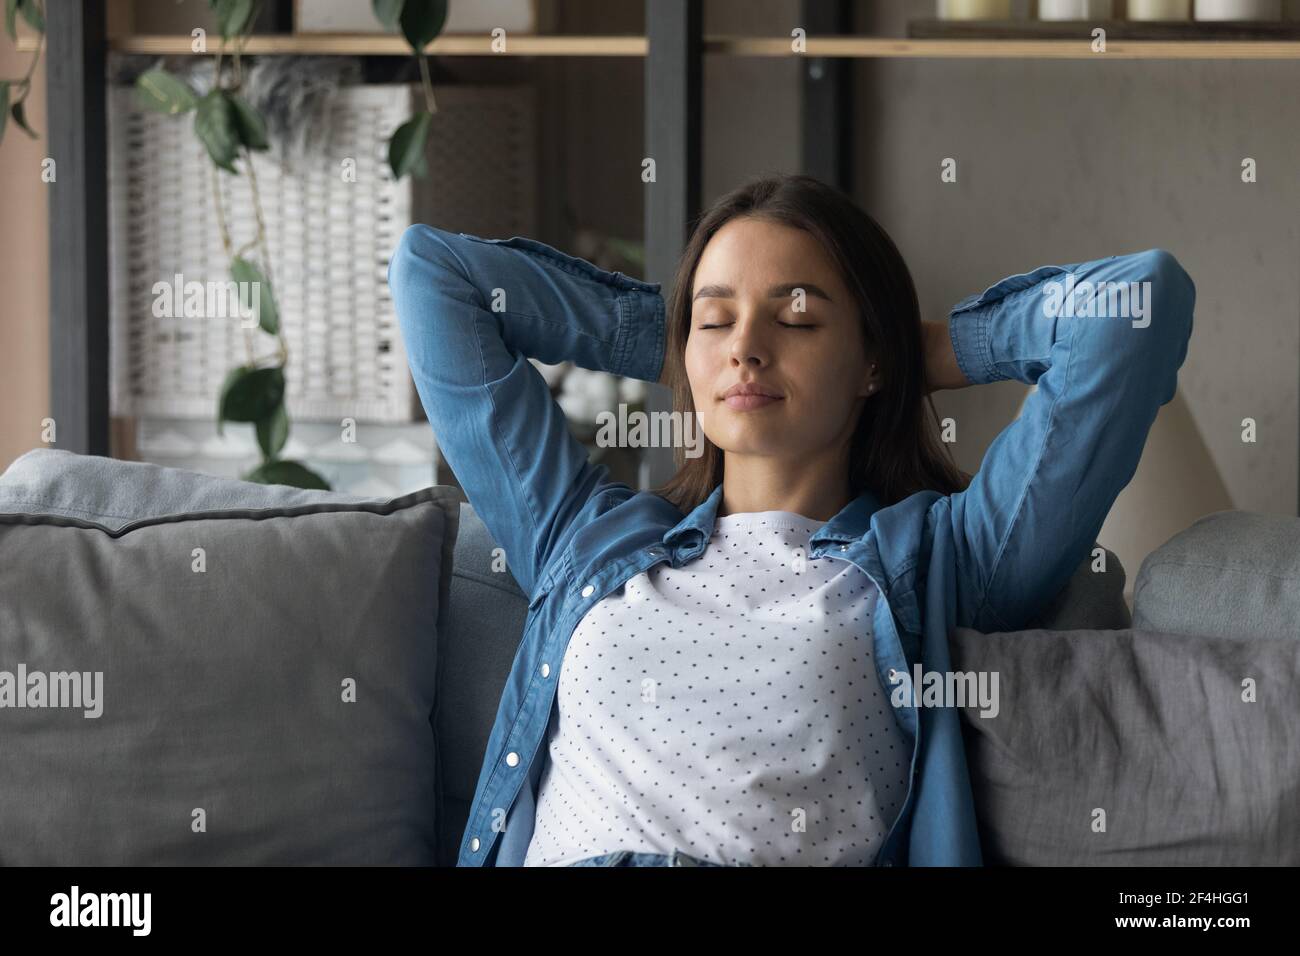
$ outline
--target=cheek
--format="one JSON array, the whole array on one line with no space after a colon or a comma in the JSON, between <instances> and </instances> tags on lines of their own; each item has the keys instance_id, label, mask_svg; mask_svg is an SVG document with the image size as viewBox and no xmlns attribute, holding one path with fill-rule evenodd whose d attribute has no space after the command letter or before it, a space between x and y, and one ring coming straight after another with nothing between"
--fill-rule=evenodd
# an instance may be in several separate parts
<instances>
[{"instance_id":1,"label":"cheek","mask_svg":"<svg viewBox=\"0 0 1300 956\"><path fill-rule=\"evenodd\" d=\"M692 337L688 342L684 357L684 365L699 426L707 437L716 444L725 444L725 438L713 432L712 412L714 403L713 396L719 383L719 369L716 359L706 343Z\"/></svg>"},{"instance_id":2,"label":"cheek","mask_svg":"<svg viewBox=\"0 0 1300 956\"><path fill-rule=\"evenodd\" d=\"M822 388L833 382L844 382L861 368L861 363L850 348L842 340L829 336L823 336L814 341L805 340L790 348L784 357L786 367L789 373L796 376L804 383L812 383Z\"/></svg>"},{"instance_id":3,"label":"cheek","mask_svg":"<svg viewBox=\"0 0 1300 956\"><path fill-rule=\"evenodd\" d=\"M704 403L704 399L710 393L716 374L716 370L708 349L696 336L692 336L688 341L684 357L684 365L692 393L698 410Z\"/></svg>"},{"instance_id":4,"label":"cheek","mask_svg":"<svg viewBox=\"0 0 1300 956\"><path fill-rule=\"evenodd\" d=\"M791 363L786 372L800 383L801 405L810 402L827 424L838 423L844 415L850 415L855 405L857 389L866 371L865 361L853 348L842 341L834 341L828 338L812 348L793 350L789 356Z\"/></svg>"}]
</instances>

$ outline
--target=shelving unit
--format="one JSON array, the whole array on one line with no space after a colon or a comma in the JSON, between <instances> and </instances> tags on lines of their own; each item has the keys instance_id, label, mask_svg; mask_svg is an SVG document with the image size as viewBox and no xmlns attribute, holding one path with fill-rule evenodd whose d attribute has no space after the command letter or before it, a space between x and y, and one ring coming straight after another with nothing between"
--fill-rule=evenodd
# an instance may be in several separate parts
<instances>
[{"instance_id":1,"label":"shelving unit","mask_svg":"<svg viewBox=\"0 0 1300 956\"><path fill-rule=\"evenodd\" d=\"M60 446L72 452L110 454L106 90L104 80L109 53L193 55L190 35L108 35L105 0L51 5L48 11L46 64L50 154L58 157L66 186L50 193L51 290L51 411L59 426ZM700 203L700 117L702 6L700 0L647 0L644 36L511 36L505 55L513 57L640 57L645 63L645 154L660 157L656 185L645 201L646 279L667 281ZM383 35L298 35L271 33L251 37L240 47L245 55L320 54L408 58L411 52L402 37ZM486 37L445 36L428 45L429 54L439 57L495 57ZM652 449L650 475L651 481L663 481L672 465L668 449ZM653 386L647 405L668 408L667 390ZM847 0L815 0L809 7L841 7ZM36 40L24 37L19 49L35 50Z\"/></svg>"}]
</instances>

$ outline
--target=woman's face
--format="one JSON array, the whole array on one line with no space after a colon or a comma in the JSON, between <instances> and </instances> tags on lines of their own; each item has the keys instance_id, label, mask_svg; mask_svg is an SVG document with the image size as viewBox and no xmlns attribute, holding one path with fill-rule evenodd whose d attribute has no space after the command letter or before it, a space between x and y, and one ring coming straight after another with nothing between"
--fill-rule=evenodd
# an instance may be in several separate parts
<instances>
[{"instance_id":1,"label":"woman's face","mask_svg":"<svg viewBox=\"0 0 1300 956\"><path fill-rule=\"evenodd\" d=\"M710 441L730 455L767 456L805 462L815 456L834 455L852 436L862 398L873 393L878 376L864 350L858 315L847 288L817 239L803 230L755 218L737 217L712 236L697 265L692 292L692 316L685 354L685 365L699 422ZM727 394L741 384L761 389L766 395Z\"/></svg>"}]
</instances>

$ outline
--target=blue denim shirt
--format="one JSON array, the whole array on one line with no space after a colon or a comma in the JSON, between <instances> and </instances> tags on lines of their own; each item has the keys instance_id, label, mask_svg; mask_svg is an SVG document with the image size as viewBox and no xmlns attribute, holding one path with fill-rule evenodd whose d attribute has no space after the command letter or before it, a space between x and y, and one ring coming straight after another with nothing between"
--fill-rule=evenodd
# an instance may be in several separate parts
<instances>
[{"instance_id":1,"label":"blue denim shirt","mask_svg":"<svg viewBox=\"0 0 1300 956\"><path fill-rule=\"evenodd\" d=\"M388 278L418 392L444 455L530 601L524 630L495 715L456 865L521 866L533 832L538 783L548 755L547 734L566 646L582 615L631 577L663 561L679 567L700 556L713 530L722 488L686 515L661 497L610 480L607 467L592 464L529 357L657 382L665 346L665 309L659 285L609 272L529 238L486 239L418 224L407 228L390 262ZM851 561L880 589L874 619L874 660L883 687L896 687L895 671L950 671L948 635L956 625L988 632L1022 629L1056 595L1091 549L1112 503L1133 476L1158 408L1173 397L1192 327L1195 284L1170 252L1154 249L1011 275L950 309L950 334L958 364L973 384L1009 379L1037 385L1019 416L994 439L968 489L950 496L925 490L888 505L866 490L811 536L809 556ZM893 709L913 747L908 795L877 856L876 865L981 865L982 859L958 709L907 702ZM1144 319L1113 317L1120 303L1100 282L1149 283L1149 311Z\"/></svg>"}]
</instances>

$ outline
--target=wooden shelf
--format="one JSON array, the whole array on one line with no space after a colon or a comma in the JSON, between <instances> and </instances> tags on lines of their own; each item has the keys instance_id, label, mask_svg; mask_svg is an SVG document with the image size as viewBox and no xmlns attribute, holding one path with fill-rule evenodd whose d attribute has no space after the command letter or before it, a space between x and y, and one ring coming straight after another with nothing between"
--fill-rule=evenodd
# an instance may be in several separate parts
<instances>
[{"instance_id":1,"label":"wooden shelf","mask_svg":"<svg viewBox=\"0 0 1300 956\"><path fill-rule=\"evenodd\" d=\"M509 37L506 53L496 53L491 48L491 39L488 35L441 36L425 49L432 56L582 56L645 57L647 43L644 36L534 36L514 35ZM281 54L408 56L411 51L404 38L396 35L332 34L303 34L299 35L257 35L249 37L243 47L244 55ZM187 55L193 53L190 36L140 34L109 38L109 49L120 54ZM18 50L35 50L35 37L19 37ZM216 52L220 39L209 42L209 54Z\"/></svg>"},{"instance_id":2,"label":"wooden shelf","mask_svg":"<svg viewBox=\"0 0 1300 956\"><path fill-rule=\"evenodd\" d=\"M1236 41L1192 40L1119 40L1108 36L1105 54L1093 52L1090 37L1079 39L928 39L873 37L839 37L809 38L806 56L862 58L941 58L1034 59L1043 58L1104 60L1111 59L1300 59L1300 39L1281 41L1247 40ZM739 56L790 56L790 41L784 38L726 37L706 42L706 51Z\"/></svg>"},{"instance_id":3,"label":"wooden shelf","mask_svg":"<svg viewBox=\"0 0 1300 956\"><path fill-rule=\"evenodd\" d=\"M1292 21L1045 21L1039 20L967 21L920 19L907 23L908 40L927 45L939 45L943 56L998 56L1148 59L1288 59L1300 57L1300 22ZM1093 29L1105 29L1106 53L1094 53L1091 47Z\"/></svg>"},{"instance_id":4,"label":"wooden shelf","mask_svg":"<svg viewBox=\"0 0 1300 956\"><path fill-rule=\"evenodd\" d=\"M1294 39L1126 39L1108 31L1106 53L1094 53L1086 30L1077 39L975 36L967 32L978 24L961 24L953 29L962 36L947 38L914 37L904 38L849 36L808 38L806 56L840 58L1113 59L1300 59L1300 33L1289 23ZM645 57L647 44L643 36L511 36L506 54L491 52L487 36L451 36L438 38L426 50L433 56ZM289 54L406 56L410 51L402 37L382 35L318 34L249 37L244 54ZM758 57L793 57L790 39L783 37L710 36L703 41L706 54ZM110 50L122 53L161 55L191 55L189 36L133 35L110 39ZM22 36L17 49L30 52L36 49L35 37ZM1145 28L1185 24L1141 24ZM1118 25L1135 26L1119 20ZM954 24L943 21L946 29Z\"/></svg>"},{"instance_id":5,"label":"wooden shelf","mask_svg":"<svg viewBox=\"0 0 1300 956\"><path fill-rule=\"evenodd\" d=\"M1108 39L1167 41L1300 41L1300 21L1157 21L1101 20L1048 21L1033 19L1011 20L965 20L915 19L907 23L907 36L913 39L1033 40L1056 39L1089 40L1093 29L1104 28Z\"/></svg>"}]
</instances>

